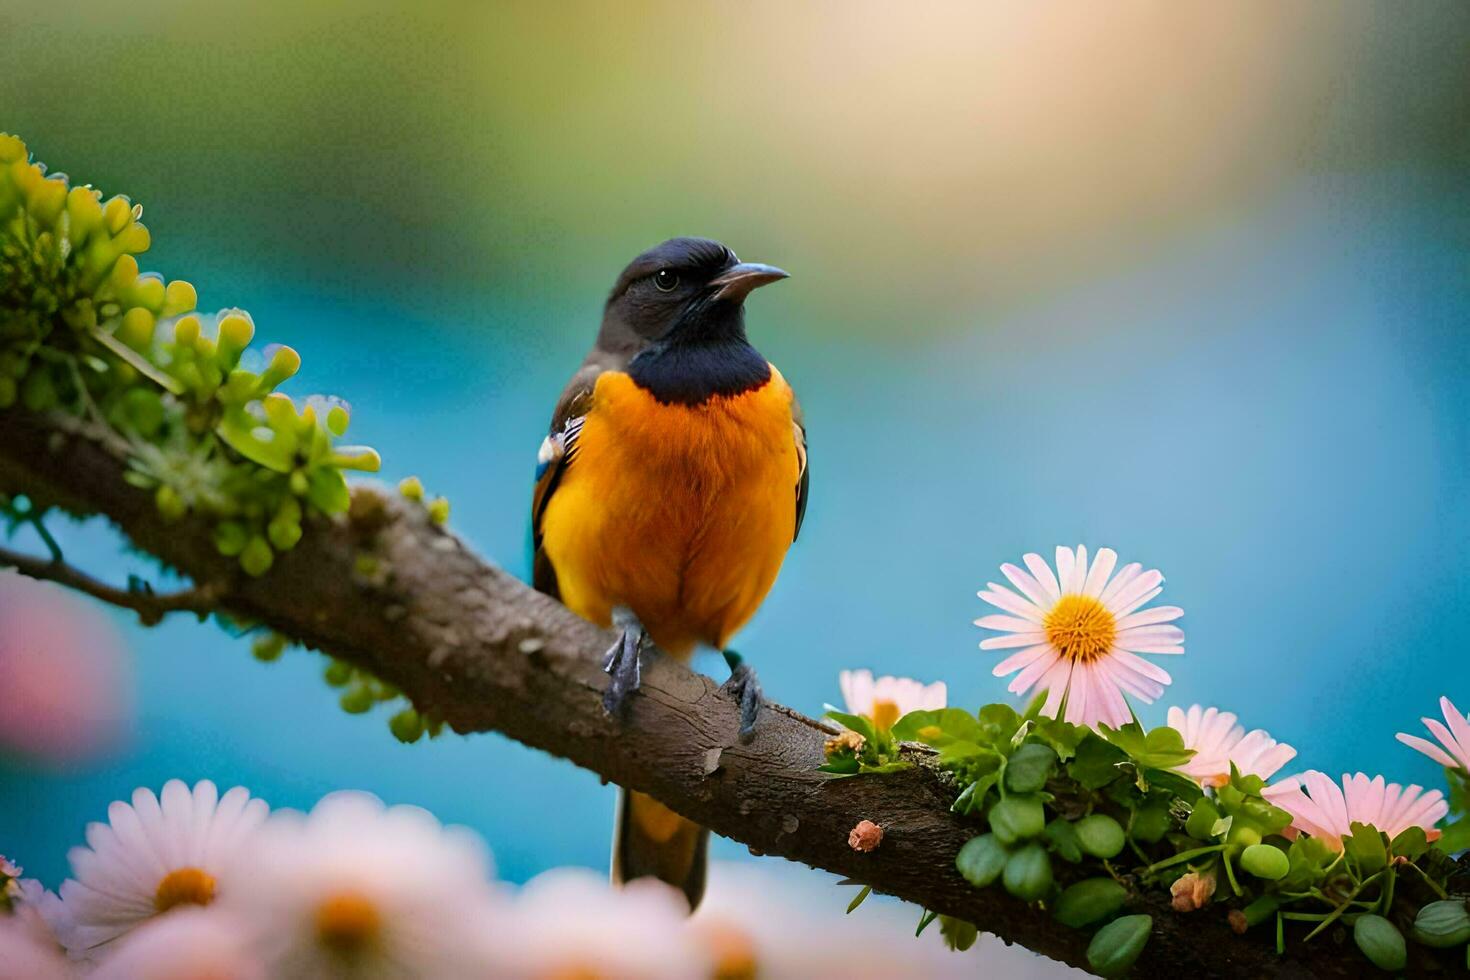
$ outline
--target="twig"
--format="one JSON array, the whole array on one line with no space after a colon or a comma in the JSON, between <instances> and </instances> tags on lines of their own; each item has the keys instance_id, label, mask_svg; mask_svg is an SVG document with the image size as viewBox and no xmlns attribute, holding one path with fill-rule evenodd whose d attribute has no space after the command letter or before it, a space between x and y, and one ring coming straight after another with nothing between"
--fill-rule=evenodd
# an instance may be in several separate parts
<instances>
[{"instance_id":1,"label":"twig","mask_svg":"<svg viewBox=\"0 0 1470 980\"><path fill-rule=\"evenodd\" d=\"M145 625L154 625L170 612L192 612L202 617L216 610L218 598L215 590L207 586L165 594L154 593L150 590L127 590L115 588L92 577L56 558L46 560L0 547L0 568L13 568L21 574L34 579L54 582L84 593L109 604L135 611Z\"/></svg>"}]
</instances>

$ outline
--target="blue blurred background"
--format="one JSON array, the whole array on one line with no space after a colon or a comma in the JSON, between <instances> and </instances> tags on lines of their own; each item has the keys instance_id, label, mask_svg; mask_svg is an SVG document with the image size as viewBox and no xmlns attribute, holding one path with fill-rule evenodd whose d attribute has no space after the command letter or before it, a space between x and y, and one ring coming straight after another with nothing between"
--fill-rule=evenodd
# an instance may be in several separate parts
<instances>
[{"instance_id":1,"label":"blue blurred background","mask_svg":"<svg viewBox=\"0 0 1470 980\"><path fill-rule=\"evenodd\" d=\"M738 640L774 699L816 713L847 666L949 681L952 701L971 707L1007 696L970 620L986 612L974 593L1024 552L1083 542L1163 570L1166 600L1186 608L1187 656L1167 660L1176 684L1141 717L1161 723L1167 703L1217 703L1301 749L1296 768L1357 769L1437 785L1433 764L1393 741L1446 693L1470 704L1470 589L1464 556L1470 533L1470 92L1463 83L1470 11L1463 3L1046 5L412 5L318 2L228 8L148 0L126 6L56 3L0 10L0 122L56 169L142 202L155 244L146 266L196 283L202 308L247 307L264 342L290 342L306 361L292 393L339 393L353 404L353 436L381 449L388 479L414 474L454 503L453 525L480 550L523 576L532 461L557 393L593 338L605 292L628 257L670 234L709 234L794 276L751 300L750 335L799 390L808 418L814 480L806 528L765 607ZM480 830L512 881L561 863L604 864L613 796L590 774L491 734L402 747L388 733L385 714L346 716L321 678L322 658L296 649L267 666L219 629L178 619L147 631L119 616L133 663L137 718L102 757L60 766L0 761L0 847L53 887L65 873L65 851L111 800L175 776L245 784L275 805L308 806L328 790L357 786ZM156 572L98 524L58 528L69 557L109 580Z\"/></svg>"}]
</instances>

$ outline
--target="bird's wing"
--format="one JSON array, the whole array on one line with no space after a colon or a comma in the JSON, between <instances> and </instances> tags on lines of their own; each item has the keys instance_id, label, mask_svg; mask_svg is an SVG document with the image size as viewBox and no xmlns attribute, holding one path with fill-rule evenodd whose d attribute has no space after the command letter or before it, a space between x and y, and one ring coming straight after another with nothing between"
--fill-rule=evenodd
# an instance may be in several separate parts
<instances>
[{"instance_id":1,"label":"bird's wing","mask_svg":"<svg viewBox=\"0 0 1470 980\"><path fill-rule=\"evenodd\" d=\"M560 598L555 570L542 546L542 523L547 505L555 491L563 474L575 459L577 442L597 379L603 371L620 367L618 358L594 350L563 391L552 417L548 434L542 443L538 455L531 511L531 526L533 557L533 585L538 591Z\"/></svg>"},{"instance_id":2,"label":"bird's wing","mask_svg":"<svg viewBox=\"0 0 1470 980\"><path fill-rule=\"evenodd\" d=\"M799 403L793 393L792 404L793 430L799 466L799 475L795 490L796 498L796 515L793 542L799 537L805 514L809 492L808 448L803 416Z\"/></svg>"}]
</instances>

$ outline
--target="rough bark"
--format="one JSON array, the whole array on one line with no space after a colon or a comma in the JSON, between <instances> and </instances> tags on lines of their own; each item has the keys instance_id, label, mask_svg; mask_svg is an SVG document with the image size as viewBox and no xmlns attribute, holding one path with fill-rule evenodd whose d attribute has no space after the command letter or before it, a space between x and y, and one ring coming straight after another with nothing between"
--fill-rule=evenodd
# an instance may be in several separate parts
<instances>
[{"instance_id":1,"label":"rough bark","mask_svg":"<svg viewBox=\"0 0 1470 980\"><path fill-rule=\"evenodd\" d=\"M820 723L774 703L766 708L749 745L737 740L738 705L712 681L664 657L651 662L624 718L608 718L600 705L605 680L597 661L613 639L476 554L453 534L429 521L422 507L368 486L357 487L350 518L317 525L261 579L250 579L215 551L207 526L195 519L166 523L147 494L123 481L125 448L67 418L0 412L0 491L114 521L136 546L186 574L223 609L250 618L375 673L460 732L497 731L643 792L758 853L778 855L834 872L929 908L976 923L983 931L1084 969L1087 935L1059 925L1045 912L1012 899L999 888L975 890L954 871L953 856L978 827L948 812L953 793L941 774L923 765L898 774L832 780L817 771L828 730ZM1222 907L1182 916L1168 910L1167 895L1136 895L1132 910L1153 912L1156 930L1135 975L1208 977L1358 976L1369 968L1350 942L1329 934L1277 957L1264 925L1243 938L1230 931ZM882 844L869 854L849 847L849 832L863 818L883 826ZM363 554L374 556L376 568L363 575Z\"/></svg>"}]
</instances>

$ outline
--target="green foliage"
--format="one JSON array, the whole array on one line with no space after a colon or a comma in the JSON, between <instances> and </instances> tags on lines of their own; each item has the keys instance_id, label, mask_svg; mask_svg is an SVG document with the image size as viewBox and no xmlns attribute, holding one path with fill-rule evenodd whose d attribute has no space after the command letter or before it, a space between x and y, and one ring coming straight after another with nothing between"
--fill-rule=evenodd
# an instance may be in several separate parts
<instances>
[{"instance_id":1,"label":"green foliage","mask_svg":"<svg viewBox=\"0 0 1470 980\"><path fill-rule=\"evenodd\" d=\"M1150 915L1131 915L1114 920L1097 931L1089 945L1086 954L1089 967L1096 973L1104 977L1119 977L1126 973L1142 953L1152 932L1153 921Z\"/></svg>"},{"instance_id":2,"label":"green foliage","mask_svg":"<svg viewBox=\"0 0 1470 980\"><path fill-rule=\"evenodd\" d=\"M278 554L295 547L310 516L341 514L349 504L344 470L378 470L378 456L372 449L337 445L349 422L346 407L324 399L308 399L300 405L275 389L298 371L301 358L287 346L262 354L248 350L256 331L247 313L233 309L205 319L195 313L196 291L188 282L140 273L137 259L152 243L139 206L120 196L106 200L91 186L71 186L64 176L48 176L17 138L0 134L0 410L18 402L30 411L62 410L108 428L132 447L128 480L152 493L160 514L173 522L195 514L213 525L217 547L251 577L267 574Z\"/></svg>"},{"instance_id":3,"label":"green foliage","mask_svg":"<svg viewBox=\"0 0 1470 980\"><path fill-rule=\"evenodd\" d=\"M1450 948L1463 945L1470 941L1470 910L1465 899L1455 898L1428 903L1418 911L1413 924L1413 937L1420 943L1437 948Z\"/></svg>"},{"instance_id":4,"label":"green foliage","mask_svg":"<svg viewBox=\"0 0 1470 980\"><path fill-rule=\"evenodd\" d=\"M1063 891L1057 901L1054 910L1055 917L1064 924L1073 928L1082 928L1096 924L1114 915L1121 910L1128 897L1127 889L1113 878L1099 877L1076 882Z\"/></svg>"},{"instance_id":5,"label":"green foliage","mask_svg":"<svg viewBox=\"0 0 1470 980\"><path fill-rule=\"evenodd\" d=\"M1387 918L1374 914L1363 914L1358 917L1353 928L1353 937L1357 946L1371 962L1381 970L1395 972L1405 968L1407 961L1407 950L1405 941L1400 931Z\"/></svg>"}]
</instances>

